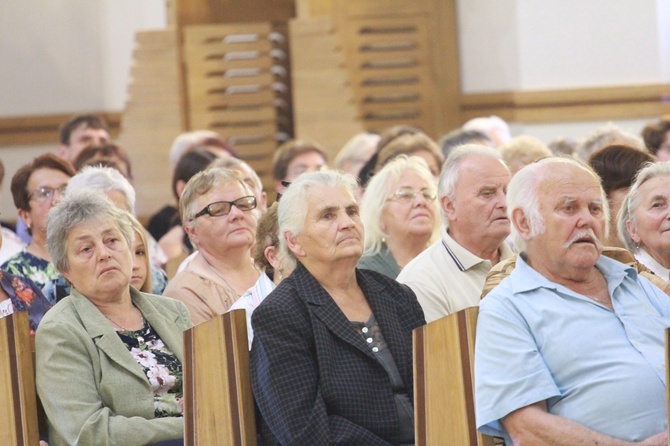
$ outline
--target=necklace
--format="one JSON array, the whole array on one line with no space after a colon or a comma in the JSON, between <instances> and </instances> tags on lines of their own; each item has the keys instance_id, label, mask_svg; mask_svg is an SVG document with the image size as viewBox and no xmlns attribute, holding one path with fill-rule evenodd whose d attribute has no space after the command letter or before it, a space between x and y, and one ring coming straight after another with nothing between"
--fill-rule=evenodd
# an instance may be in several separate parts
<instances>
[{"instance_id":1,"label":"necklace","mask_svg":"<svg viewBox=\"0 0 670 446\"><path fill-rule=\"evenodd\" d=\"M105 314L103 313L104 316L113 324L122 329L125 332L134 331L129 329L118 323ZM140 318L142 327L144 327L145 323L142 313L140 311Z\"/></svg>"},{"instance_id":2,"label":"necklace","mask_svg":"<svg viewBox=\"0 0 670 446\"><path fill-rule=\"evenodd\" d=\"M233 294L239 298L241 295L237 293L237 292L229 283L221 273L212 266L202 254L201 255L202 259L204 260L206 264L212 272L213 272L220 278L233 293Z\"/></svg>"}]
</instances>

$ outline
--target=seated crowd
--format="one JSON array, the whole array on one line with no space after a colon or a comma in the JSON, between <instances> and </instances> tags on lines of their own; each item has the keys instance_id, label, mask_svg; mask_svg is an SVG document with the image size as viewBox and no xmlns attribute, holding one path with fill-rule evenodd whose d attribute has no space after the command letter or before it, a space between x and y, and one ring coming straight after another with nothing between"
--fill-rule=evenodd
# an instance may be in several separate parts
<instances>
[{"instance_id":1,"label":"seated crowd","mask_svg":"<svg viewBox=\"0 0 670 446\"><path fill-rule=\"evenodd\" d=\"M0 317L26 310L35 337L37 390L49 425L41 437L52 445L91 444L183 444L183 331L233 309L245 309L250 352L250 374L261 444L306 445L323 444L414 445L412 330L469 307L479 306L474 381L476 424L481 433L501 437L506 445L533 444L666 445L668 437L664 346L665 328L670 327L670 135L670 120L650 123L638 138L609 124L578 142L559 139L548 145L527 134L513 138L505 122L496 116L475 119L441 137L439 144L419 129L400 125L381 132L355 134L334 159L335 169L328 169L328 152L315 141L290 140L277 148L273 161L274 194L264 189L260 178L239 152L217 133L207 130L178 134L170 151L173 202L140 224L132 175L142 175L124 149L111 142L108 125L98 116L80 115L62 125L58 150L37 157L12 174L11 191L17 214L16 226L0 233ZM165 266L174 263L179 267L168 277Z\"/></svg>"}]
</instances>

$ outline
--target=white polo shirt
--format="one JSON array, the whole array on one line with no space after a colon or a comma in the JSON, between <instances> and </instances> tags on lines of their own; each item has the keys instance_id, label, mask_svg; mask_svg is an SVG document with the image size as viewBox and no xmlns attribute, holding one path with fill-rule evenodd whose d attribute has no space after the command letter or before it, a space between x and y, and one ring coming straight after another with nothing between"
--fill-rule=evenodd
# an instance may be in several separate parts
<instances>
[{"instance_id":1,"label":"white polo shirt","mask_svg":"<svg viewBox=\"0 0 670 446\"><path fill-rule=\"evenodd\" d=\"M416 293L419 302L423 309L427 323L469 307L478 306L487 275L492 266L491 261L478 257L459 244L443 228L442 238L420 254L404 267L396 280L407 285ZM514 256L512 250L503 242L500 248L500 261Z\"/></svg>"}]
</instances>

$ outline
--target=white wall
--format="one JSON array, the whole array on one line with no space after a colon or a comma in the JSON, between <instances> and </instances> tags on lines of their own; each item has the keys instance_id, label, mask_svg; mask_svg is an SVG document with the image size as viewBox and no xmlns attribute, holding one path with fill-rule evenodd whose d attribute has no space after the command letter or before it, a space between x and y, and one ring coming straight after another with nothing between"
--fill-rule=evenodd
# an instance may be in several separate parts
<instances>
[{"instance_id":1,"label":"white wall","mask_svg":"<svg viewBox=\"0 0 670 446\"><path fill-rule=\"evenodd\" d=\"M139 29L163 29L166 22L165 0L22 0L0 2L0 117L77 113L87 111L121 111L125 105L135 31ZM50 145L3 147L0 156L7 170L0 198L1 220L13 220L17 217L9 188L12 175L19 167L38 155L55 149L57 141Z\"/></svg>"},{"instance_id":2,"label":"white wall","mask_svg":"<svg viewBox=\"0 0 670 446\"><path fill-rule=\"evenodd\" d=\"M9 116L75 113L87 110L121 111L124 105L135 30L164 28L166 21L164 0L57 0L24 0L20 1L5 1L0 4L0 62L0 116Z\"/></svg>"},{"instance_id":3,"label":"white wall","mask_svg":"<svg viewBox=\"0 0 670 446\"><path fill-rule=\"evenodd\" d=\"M624 85L670 83L670 3L666 0L541 0L457 0L459 24L462 92L467 93L478 93L514 90L520 91L581 88ZM560 136L578 138L584 137L607 122L573 122L538 124L511 123L513 134L531 134L546 142ZM650 119L636 119L615 121L616 125L630 132L638 134Z\"/></svg>"}]
</instances>

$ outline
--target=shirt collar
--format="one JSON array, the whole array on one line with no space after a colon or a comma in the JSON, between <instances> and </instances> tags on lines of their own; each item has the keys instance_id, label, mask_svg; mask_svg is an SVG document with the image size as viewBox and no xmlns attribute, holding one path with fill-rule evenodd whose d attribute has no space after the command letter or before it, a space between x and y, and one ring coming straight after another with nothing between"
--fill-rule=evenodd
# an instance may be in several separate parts
<instances>
[{"instance_id":1,"label":"shirt collar","mask_svg":"<svg viewBox=\"0 0 670 446\"><path fill-rule=\"evenodd\" d=\"M663 279L667 281L669 279L670 271L668 268L666 268L657 261L644 249L640 248L635 251L634 255L636 259L654 273Z\"/></svg>"},{"instance_id":2,"label":"shirt collar","mask_svg":"<svg viewBox=\"0 0 670 446\"><path fill-rule=\"evenodd\" d=\"M522 253L517 258L515 267L510 277L513 293L521 293L544 287L552 289L567 288L559 284L549 280L527 264L524 258L526 253ZM623 282L626 276L636 281L637 275L636 270L630 266L601 255L596 263L596 266L606 278L608 285L616 287Z\"/></svg>"},{"instance_id":3,"label":"shirt collar","mask_svg":"<svg viewBox=\"0 0 670 446\"><path fill-rule=\"evenodd\" d=\"M480 258L454 240L449 234L446 228L442 228L442 240L441 242L443 246L460 271L464 272L484 262L490 262L489 260ZM500 261L513 257L514 253L503 241L499 249ZM489 269L493 265L488 265Z\"/></svg>"}]
</instances>

